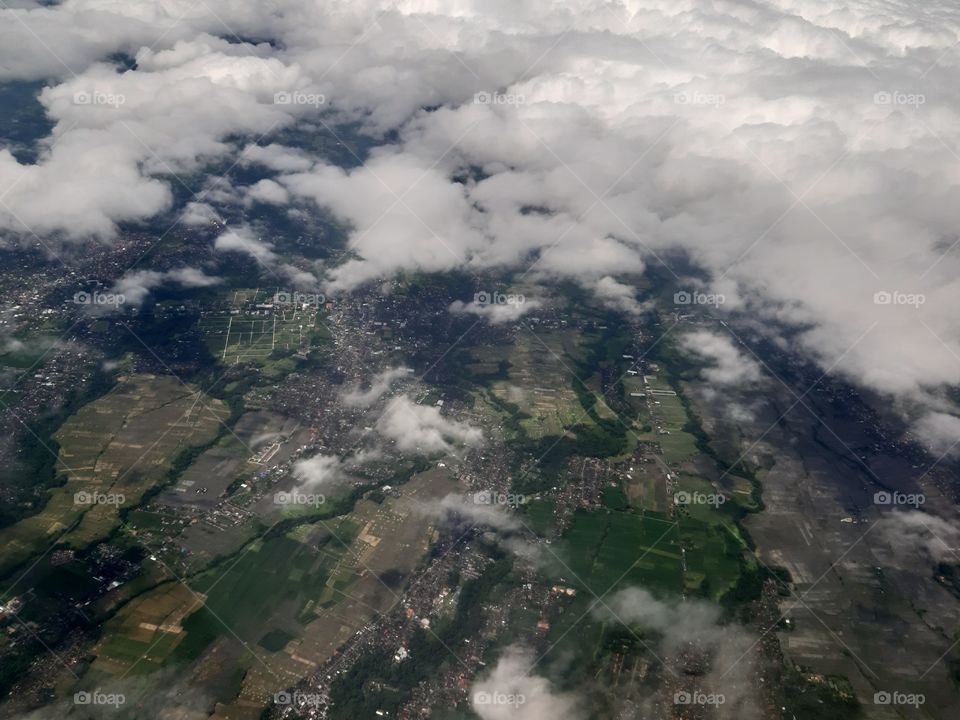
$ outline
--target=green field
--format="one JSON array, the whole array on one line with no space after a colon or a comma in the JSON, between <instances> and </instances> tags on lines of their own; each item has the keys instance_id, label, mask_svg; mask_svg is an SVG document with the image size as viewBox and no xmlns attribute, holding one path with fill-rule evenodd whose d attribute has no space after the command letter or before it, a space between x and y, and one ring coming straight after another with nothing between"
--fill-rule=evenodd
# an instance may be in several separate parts
<instances>
[{"instance_id":1,"label":"green field","mask_svg":"<svg viewBox=\"0 0 960 720\"><path fill-rule=\"evenodd\" d=\"M559 579L600 595L631 586L638 586L665 593L695 592L717 598L736 583L741 570L740 555L744 546L734 526L727 515L710 508L714 516L703 519L687 515L678 517L676 523L663 513L598 511L576 513L572 524L557 551L570 569L561 570Z\"/></svg>"},{"instance_id":2,"label":"green field","mask_svg":"<svg viewBox=\"0 0 960 720\"><path fill-rule=\"evenodd\" d=\"M294 363L286 357L298 353L305 354L329 333L319 320L320 308L317 302L277 302L279 289L261 289L233 290L223 294L213 309L203 313L198 325L212 356L227 365L248 362L269 368L277 362L286 362L289 367L276 368L272 374L277 375L293 370Z\"/></svg>"},{"instance_id":3,"label":"green field","mask_svg":"<svg viewBox=\"0 0 960 720\"><path fill-rule=\"evenodd\" d=\"M63 485L53 489L40 512L0 531L0 544L5 548L0 564L0 574L48 548L51 543L58 540L80 550L110 534L119 524L119 511L136 505L147 491L165 482L173 461L179 453L191 447L204 444L216 436L229 413L223 401L204 396L195 388L184 385L172 376L138 375L124 378L105 396L83 407L62 426L54 436L60 446L57 469L65 481ZM101 496L124 496L122 505L99 502L88 504L74 502L76 493Z\"/></svg>"},{"instance_id":4,"label":"green field","mask_svg":"<svg viewBox=\"0 0 960 720\"><path fill-rule=\"evenodd\" d=\"M493 377L488 387L499 401L498 406L502 411L505 404L519 414L519 423L525 437L534 441L562 435L567 429L580 424L592 424L572 387L573 378L572 370L583 355L581 348L582 338L574 331L538 330L536 336L529 332L520 332L511 346L479 349L473 351L466 369L477 377ZM506 377L499 376L506 367Z\"/></svg>"},{"instance_id":5,"label":"green field","mask_svg":"<svg viewBox=\"0 0 960 720\"><path fill-rule=\"evenodd\" d=\"M670 391L671 387L662 374L657 376L648 376L648 381L645 385L643 378L636 376L624 378L624 388L633 408L636 412L637 425L641 427L650 427L649 431L637 433L640 441L652 441L660 444L664 460L671 465L679 464L693 457L698 451L695 437L684 429L690 419L679 396L663 395L655 395L648 399L644 397L631 397L630 393L643 393L649 390Z\"/></svg>"},{"instance_id":6,"label":"green field","mask_svg":"<svg viewBox=\"0 0 960 720\"><path fill-rule=\"evenodd\" d=\"M252 701L260 712L274 693L307 674L378 613L385 612L398 602L404 583L429 548L433 530L416 515L415 502L434 500L454 490L456 485L444 471L434 468L416 475L400 487L401 497L390 496L378 502L360 498L348 514L325 520L308 520L252 541L239 552L189 579L188 586L169 582L129 602L104 628L102 640L94 650L93 677L100 679L152 672L160 668L196 662L223 700L240 712L248 712ZM238 666L244 671L235 683L232 679Z\"/></svg>"}]
</instances>

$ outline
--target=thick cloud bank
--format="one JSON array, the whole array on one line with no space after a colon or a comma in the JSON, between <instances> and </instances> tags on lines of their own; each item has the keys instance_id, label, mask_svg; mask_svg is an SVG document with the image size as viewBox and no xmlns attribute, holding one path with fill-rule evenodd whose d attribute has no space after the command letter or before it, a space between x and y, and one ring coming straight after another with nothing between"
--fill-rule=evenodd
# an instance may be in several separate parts
<instances>
[{"instance_id":1,"label":"thick cloud bank","mask_svg":"<svg viewBox=\"0 0 960 720\"><path fill-rule=\"evenodd\" d=\"M946 387L960 383L960 325L957 314L960 201L960 94L955 81L960 55L960 9L954 3L905 0L710 2L703 0L637 0L505 3L494 0L355 0L243 2L70 0L50 7L26 3L0 11L0 75L7 79L50 79L39 98L54 127L34 165L0 149L0 231L72 238L115 236L118 223L151 218L174 204L171 174L190 174L212 159L261 163L275 176L243 191L256 202L317 204L350 228L351 260L329 270L328 285L341 291L400 270L531 268L533 278L570 277L626 312L637 311L629 277L684 250L735 307L802 327L800 347L824 366L897 398L939 450L956 441ZM262 136L302 121L329 124L353 119L382 141L361 166L347 170L278 144L256 149ZM104 61L118 51L136 59L136 69L119 72ZM192 222L215 209L197 204L183 208ZM220 248L240 250L231 234ZM274 252L247 244L246 252Z\"/></svg>"}]
</instances>

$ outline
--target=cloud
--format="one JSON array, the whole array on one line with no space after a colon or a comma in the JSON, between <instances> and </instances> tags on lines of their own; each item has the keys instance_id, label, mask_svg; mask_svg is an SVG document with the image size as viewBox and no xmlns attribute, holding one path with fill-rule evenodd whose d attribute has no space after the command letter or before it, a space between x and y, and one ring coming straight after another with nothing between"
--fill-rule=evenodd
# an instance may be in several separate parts
<instances>
[{"instance_id":1,"label":"cloud","mask_svg":"<svg viewBox=\"0 0 960 720\"><path fill-rule=\"evenodd\" d=\"M0 10L5 19L0 67L8 66L24 38L32 47L27 54L46 67L51 57L63 59L53 75L67 71L64 81L48 85L37 99L54 126L51 136L41 141L37 163L20 163L8 150L0 150L0 185L6 192L0 215L0 228L16 233L53 234L58 240L107 239L115 237L120 223L145 221L171 209L174 197L169 185L214 159L231 155L235 148L226 138L264 132L292 121L290 113L264 99L300 81L299 70L276 59L258 56L259 50L243 44L236 45L200 32L190 32L190 22L168 24L177 16L132 19L122 15L118 5L91 0L23 11ZM92 57L75 58L81 65L71 66L69 58L95 52L97 57L128 50L136 52L136 69L119 72L111 64L92 62ZM84 51L77 47L89 43L79 30L97 17L96 32L104 40ZM165 47L149 48L161 33L152 22L168 23ZM129 4L146 11L145 2ZM215 20L209 13L204 24Z\"/></svg>"},{"instance_id":2,"label":"cloud","mask_svg":"<svg viewBox=\"0 0 960 720\"><path fill-rule=\"evenodd\" d=\"M340 400L345 406L364 408L370 407L386 393L397 380L410 374L410 369L403 367L386 369L373 377L368 388L364 390L358 385L354 386L340 394Z\"/></svg>"},{"instance_id":3,"label":"cloud","mask_svg":"<svg viewBox=\"0 0 960 720\"><path fill-rule=\"evenodd\" d=\"M944 413L935 412L924 415L914 426L913 430L920 440L930 448L932 452L942 456L956 456L960 445L960 418Z\"/></svg>"},{"instance_id":4,"label":"cloud","mask_svg":"<svg viewBox=\"0 0 960 720\"><path fill-rule=\"evenodd\" d=\"M174 270L167 271L166 278L174 281L184 287L193 288L207 287L221 283L221 278L209 276L199 269L191 267L182 267Z\"/></svg>"},{"instance_id":5,"label":"cloud","mask_svg":"<svg viewBox=\"0 0 960 720\"><path fill-rule=\"evenodd\" d=\"M519 299L502 302L483 302L473 301L466 303L458 300L453 302L449 307L449 311L454 314L471 314L485 319L491 324L496 325L515 321L532 310L542 306L537 300L529 300L519 295Z\"/></svg>"},{"instance_id":6,"label":"cloud","mask_svg":"<svg viewBox=\"0 0 960 720\"><path fill-rule=\"evenodd\" d=\"M234 158L274 174L251 191L256 199L309 201L328 211L348 230L346 260L330 269L330 287L343 291L402 272L521 268L534 281L576 280L610 305L635 314L628 285L650 266L677 273L674 259L682 254L745 312L773 328L784 323L796 329L792 348L844 377L894 399L896 408L915 421L931 413L959 415L949 390L960 383L960 328L955 300L960 289L960 254L955 251L960 210L960 179L950 147L960 141L960 97L953 82L960 63L960 9L949 3L799 3L789 0L749 5L604 2L497 4L468 0L454 4L280 0L271 6L235 2L72 0L0 9L0 77L48 81L37 102L53 126L32 164L0 149L0 232L59 241L116 237L120 226L186 210L185 222L200 222L230 198L177 201L170 187ZM347 122L369 134L359 145L332 140L353 167L345 168L273 131L296 124L311 129ZM326 98L323 104L273 102L278 92ZM135 56L132 69L101 62L117 52Z\"/></svg>"},{"instance_id":7,"label":"cloud","mask_svg":"<svg viewBox=\"0 0 960 720\"><path fill-rule=\"evenodd\" d=\"M760 366L751 358L745 356L739 351L731 337L705 330L699 330L687 333L682 337L681 344L683 348L698 355L709 362L711 366L704 369L702 374L707 381L713 384L722 386L743 384L758 381L762 376Z\"/></svg>"},{"instance_id":8,"label":"cloud","mask_svg":"<svg viewBox=\"0 0 960 720\"><path fill-rule=\"evenodd\" d=\"M242 226L235 229L229 229L218 236L214 242L214 249L219 252L234 252L247 255L257 261L265 271L278 280L289 282L295 289L312 290L319 288L319 280L313 273L281 261L280 257L274 250L273 244L255 236L253 229L247 226Z\"/></svg>"},{"instance_id":9,"label":"cloud","mask_svg":"<svg viewBox=\"0 0 960 720\"><path fill-rule=\"evenodd\" d=\"M227 230L216 238L214 245L215 250L223 252L235 252L248 255L264 266L271 266L276 262L277 256L271 244L253 236L252 229L245 227Z\"/></svg>"},{"instance_id":10,"label":"cloud","mask_svg":"<svg viewBox=\"0 0 960 720\"><path fill-rule=\"evenodd\" d=\"M594 616L606 622L617 622L655 632L661 637L659 648L661 658L676 676L687 684L684 690L723 694L724 702L716 707L716 718L758 720L763 717L760 702L754 691L756 674L754 654L755 639L741 626L722 623L722 612L718 606L701 600L661 601L644 589L633 587L615 592L593 611ZM706 671L685 679L679 677L692 651L706 659Z\"/></svg>"},{"instance_id":11,"label":"cloud","mask_svg":"<svg viewBox=\"0 0 960 720\"><path fill-rule=\"evenodd\" d=\"M354 228L350 238L351 249L362 259L349 260L331 271L331 288L349 289L359 284L406 269L436 272L454 269L468 263L469 247L484 243L476 211L470 204L463 188L421 159L404 154L386 153L369 160L361 169L345 170L322 164L310 172L285 176L282 181L295 196L311 199L334 214L337 219Z\"/></svg>"},{"instance_id":12,"label":"cloud","mask_svg":"<svg viewBox=\"0 0 960 720\"><path fill-rule=\"evenodd\" d=\"M251 186L247 191L246 198L251 201L257 201L277 205L285 205L289 203L290 199L289 193L283 186L272 180L268 179L264 179Z\"/></svg>"},{"instance_id":13,"label":"cloud","mask_svg":"<svg viewBox=\"0 0 960 720\"><path fill-rule=\"evenodd\" d=\"M456 494L449 494L442 499L418 504L420 510L430 516L439 518L450 524L465 523L471 526L476 525L485 526L507 534L523 531L523 526L504 506L487 502L478 502L475 495L464 496Z\"/></svg>"},{"instance_id":14,"label":"cloud","mask_svg":"<svg viewBox=\"0 0 960 720\"><path fill-rule=\"evenodd\" d=\"M535 655L528 649L518 645L512 645L506 648L491 671L486 675L477 679L471 687L471 708L484 720L572 720L584 716L581 699L574 694L557 690L548 679L534 673Z\"/></svg>"},{"instance_id":15,"label":"cloud","mask_svg":"<svg viewBox=\"0 0 960 720\"><path fill-rule=\"evenodd\" d=\"M352 482L351 473L366 464L381 459L381 453L377 448L360 449L345 457L332 456L321 453L308 458L298 460L293 463L292 470L296 488L305 492L328 491L339 486ZM257 445L257 439L254 439L253 446Z\"/></svg>"},{"instance_id":16,"label":"cloud","mask_svg":"<svg viewBox=\"0 0 960 720\"><path fill-rule=\"evenodd\" d=\"M201 202L189 202L181 216L181 222L186 225L196 226L201 225L207 225L217 221L222 221L221 217L211 205Z\"/></svg>"},{"instance_id":17,"label":"cloud","mask_svg":"<svg viewBox=\"0 0 960 720\"><path fill-rule=\"evenodd\" d=\"M313 490L327 490L343 483L348 479L344 462L339 457L319 454L310 458L296 461L292 471L298 488Z\"/></svg>"},{"instance_id":18,"label":"cloud","mask_svg":"<svg viewBox=\"0 0 960 720\"><path fill-rule=\"evenodd\" d=\"M928 558L934 562L958 563L960 544L960 526L943 518L917 510L901 512L890 512L876 523L877 534L884 540L898 561L909 567L915 567L918 556Z\"/></svg>"},{"instance_id":19,"label":"cloud","mask_svg":"<svg viewBox=\"0 0 960 720\"><path fill-rule=\"evenodd\" d=\"M644 306L636 300L636 291L630 286L619 282L610 276L603 276L592 287L595 296L599 299L609 308L621 311L632 316L638 316L644 312Z\"/></svg>"},{"instance_id":20,"label":"cloud","mask_svg":"<svg viewBox=\"0 0 960 720\"><path fill-rule=\"evenodd\" d=\"M129 272L116 281L109 291L112 295L123 295L123 303L115 305L95 306L105 311L119 309L126 306L140 306L154 289L168 282L172 282L186 288L208 287L223 282L220 278L206 275L202 270L194 267L186 266L163 272L146 270Z\"/></svg>"},{"instance_id":21,"label":"cloud","mask_svg":"<svg viewBox=\"0 0 960 720\"><path fill-rule=\"evenodd\" d=\"M605 601L605 607L599 607L594 612L599 617L624 623L639 625L663 634L669 647L676 648L687 642L699 640L707 644L716 643L723 631L720 622L721 612L718 606L703 601L673 602L669 603L659 600L646 590L634 587L620 590Z\"/></svg>"},{"instance_id":22,"label":"cloud","mask_svg":"<svg viewBox=\"0 0 960 720\"><path fill-rule=\"evenodd\" d=\"M265 146L255 145L249 145L244 148L240 156L241 164L246 165L258 164L278 172L302 172L308 170L313 166L315 161L304 152L298 149L275 144L270 144Z\"/></svg>"},{"instance_id":23,"label":"cloud","mask_svg":"<svg viewBox=\"0 0 960 720\"><path fill-rule=\"evenodd\" d=\"M415 453L453 453L458 446L476 446L482 443L483 437L482 431L466 423L442 417L438 407L419 405L406 396L400 396L390 401L384 413L378 421L376 427L383 436L394 441L400 451Z\"/></svg>"},{"instance_id":24,"label":"cloud","mask_svg":"<svg viewBox=\"0 0 960 720\"><path fill-rule=\"evenodd\" d=\"M504 495L488 491L482 491L465 495L451 493L439 500L416 501L415 510L428 517L439 521L452 530L455 536L459 536L476 527L491 531L483 536L488 541L493 542L523 561L549 574L561 574L568 569L554 552L549 549L520 519L518 515L509 509L508 500Z\"/></svg>"}]
</instances>

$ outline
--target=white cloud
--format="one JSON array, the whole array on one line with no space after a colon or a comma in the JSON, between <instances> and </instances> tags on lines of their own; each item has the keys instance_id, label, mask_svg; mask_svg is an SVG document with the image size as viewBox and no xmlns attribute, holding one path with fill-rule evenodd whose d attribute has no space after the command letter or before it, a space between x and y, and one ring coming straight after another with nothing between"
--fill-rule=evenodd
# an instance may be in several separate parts
<instances>
[{"instance_id":1,"label":"white cloud","mask_svg":"<svg viewBox=\"0 0 960 720\"><path fill-rule=\"evenodd\" d=\"M624 312L632 316L639 316L644 310L644 306L636 300L636 291L630 286L619 282L610 276L603 276L592 287L595 296L603 302L607 307Z\"/></svg>"},{"instance_id":2,"label":"white cloud","mask_svg":"<svg viewBox=\"0 0 960 720\"><path fill-rule=\"evenodd\" d=\"M878 536L883 539L895 557L908 567L915 568L918 558L925 557L934 562L944 562L956 563L960 553L960 526L943 518L917 510L900 512L891 512L884 515L876 524Z\"/></svg>"},{"instance_id":3,"label":"white cloud","mask_svg":"<svg viewBox=\"0 0 960 720\"><path fill-rule=\"evenodd\" d=\"M438 407L418 405L405 395L393 399L388 404L386 410L377 423L377 430L384 436L394 441L399 450L407 452L438 453L453 453L458 446L476 446L482 443L483 437L482 431L466 423L442 417Z\"/></svg>"},{"instance_id":4,"label":"white cloud","mask_svg":"<svg viewBox=\"0 0 960 720\"><path fill-rule=\"evenodd\" d=\"M703 369L703 375L706 380L715 385L740 385L759 380L762 375L759 365L751 358L741 353L731 336L704 330L699 330L687 333L682 337L681 344L683 348L698 355L709 362L711 366Z\"/></svg>"},{"instance_id":5,"label":"white cloud","mask_svg":"<svg viewBox=\"0 0 960 720\"><path fill-rule=\"evenodd\" d=\"M382 154L371 159L364 167L346 171L329 166L321 166L309 173L294 174L284 178L283 182L294 195L312 199L329 210L340 220L352 226L351 247L363 259L351 260L332 270L332 289L345 289L403 269L437 271L449 270L467 264L471 248L484 244L476 210L470 206L464 189L421 160L408 155Z\"/></svg>"},{"instance_id":6,"label":"white cloud","mask_svg":"<svg viewBox=\"0 0 960 720\"><path fill-rule=\"evenodd\" d=\"M259 164L278 172L302 172L310 169L314 163L304 152L297 149L275 144L270 144L265 146L255 145L249 145L242 150L241 157L241 163L245 165Z\"/></svg>"},{"instance_id":7,"label":"white cloud","mask_svg":"<svg viewBox=\"0 0 960 720\"><path fill-rule=\"evenodd\" d=\"M465 521L470 525L480 525L489 527L508 534L521 531L523 526L503 505L476 501L477 495L483 495L483 492L476 495L463 496L456 494L450 494L437 501L419 503L420 510L431 516L437 517L449 522Z\"/></svg>"},{"instance_id":8,"label":"white cloud","mask_svg":"<svg viewBox=\"0 0 960 720\"><path fill-rule=\"evenodd\" d=\"M280 256L275 252L273 244L254 235L254 231L250 227L242 226L235 229L229 229L220 234L214 242L214 249L219 252L235 252L248 255L259 263L264 271L282 283L290 283L295 290L316 290L319 286L318 278L311 272L287 263L281 262Z\"/></svg>"},{"instance_id":9,"label":"white cloud","mask_svg":"<svg viewBox=\"0 0 960 720\"><path fill-rule=\"evenodd\" d=\"M191 288L206 287L217 284L221 282L220 278L209 276L199 269L191 267L181 267L167 272L166 277L178 283L182 286Z\"/></svg>"},{"instance_id":10,"label":"white cloud","mask_svg":"<svg viewBox=\"0 0 960 720\"><path fill-rule=\"evenodd\" d=\"M960 142L960 96L953 82L960 63L960 8L948 3L774 1L762 4L575 1L492 4L475 0L391 4L388 0L313 3L281 0L269 7L230 0L148 2L144 0L69 0L56 5L0 9L0 77L51 79L39 99L54 127L34 165L0 149L0 231L69 239L114 236L118 223L144 221L172 208L171 171L189 178L210 160L240 159L278 174L252 192L262 199L309 198L349 227L349 259L330 272L331 287L345 289L401 271L532 267L531 280L576 279L610 304L635 313L626 278L684 253L745 312L802 328L794 347L856 382L896 398L905 414L957 413L947 389L960 383L960 332L955 299L960 288L960 255L954 249L960 212L960 172L949 148ZM364 166L342 170L300 148L259 140L275 126L329 119L358 121L375 143ZM273 95L294 90L325 95L325 105L275 105ZM923 305L876 304L877 292L921 294ZM119 51L136 55L137 69L120 72L98 60ZM75 104L77 93L124 97L121 104ZM274 43L226 42L224 25L240 36L270 37ZM188 208L187 222L200 222L217 200ZM474 103L480 91L504 93L503 102Z\"/></svg>"},{"instance_id":11,"label":"white cloud","mask_svg":"<svg viewBox=\"0 0 960 720\"><path fill-rule=\"evenodd\" d=\"M99 309L103 311L115 310L127 306L140 306L154 289L168 282L172 282L186 288L195 288L212 286L220 283L222 279L212 276L208 276L201 269L185 266L164 272L145 270L128 272L115 282L109 291L110 294L123 296L123 302L118 305L106 305Z\"/></svg>"},{"instance_id":12,"label":"white cloud","mask_svg":"<svg viewBox=\"0 0 960 720\"><path fill-rule=\"evenodd\" d=\"M454 314L471 314L485 319L491 324L497 325L515 321L531 311L541 306L540 301L524 298L508 302L481 302L473 301L466 303L458 300L453 302L449 307L449 311Z\"/></svg>"},{"instance_id":13,"label":"white cloud","mask_svg":"<svg viewBox=\"0 0 960 720\"><path fill-rule=\"evenodd\" d=\"M119 73L111 66L96 63L75 68L63 82L46 87L38 98L55 125L36 165L21 164L7 151L0 151L0 186L7 190L0 213L0 227L23 233L24 225L32 231L76 239L92 236L111 238L119 223L149 219L171 207L170 176L190 173L206 160L226 156L234 147L223 140L232 135L262 133L291 121L290 114L263 100L282 88L300 83L299 70L273 58L257 57L246 48L203 34L154 51L144 46L137 54L138 69ZM5 36L22 34L58 20L66 26L81 3L65 3L62 10L40 9L27 13L18 33L6 20ZM113 15L117 5L99 7L103 22L129 22ZM0 50L0 66L11 57L11 45ZM66 41L80 39L62 27ZM172 41L188 26L184 25L167 38ZM125 38L118 38L117 50L126 49ZM70 56L70 48L58 46L58 51ZM36 37L29 42L42 48Z\"/></svg>"},{"instance_id":14,"label":"white cloud","mask_svg":"<svg viewBox=\"0 0 960 720\"><path fill-rule=\"evenodd\" d=\"M594 615L607 622L619 622L629 626L637 626L645 632L654 632L661 638L659 652L668 666L682 669L684 656L693 645L704 655L707 665L703 674L695 678L696 686L683 689L724 695L724 702L716 707L716 717L733 720L759 720L764 716L755 689L755 659L751 652L755 647L755 639L741 626L723 623L721 608L702 600L661 600L642 588L631 587L618 591L605 600L603 605L594 609Z\"/></svg>"},{"instance_id":15,"label":"white cloud","mask_svg":"<svg viewBox=\"0 0 960 720\"><path fill-rule=\"evenodd\" d=\"M199 202L189 202L181 216L181 222L187 225L197 226L210 224L216 221L221 221L221 217L212 206L207 203Z\"/></svg>"},{"instance_id":16,"label":"white cloud","mask_svg":"<svg viewBox=\"0 0 960 720\"><path fill-rule=\"evenodd\" d=\"M215 239L214 250L226 252L236 252L248 255L264 265L269 266L275 263L277 256L274 252L272 244L254 236L249 228L243 227L233 230L227 230Z\"/></svg>"},{"instance_id":17,"label":"white cloud","mask_svg":"<svg viewBox=\"0 0 960 720\"><path fill-rule=\"evenodd\" d=\"M506 648L491 671L475 681L471 688L471 708L484 720L573 720L584 716L581 700L576 695L556 689L548 679L534 672L535 655L528 649L518 645L513 645Z\"/></svg>"},{"instance_id":18,"label":"white cloud","mask_svg":"<svg viewBox=\"0 0 960 720\"><path fill-rule=\"evenodd\" d=\"M960 450L960 418L944 413L933 412L925 415L918 420L913 429L916 436L936 454L942 456L956 456Z\"/></svg>"},{"instance_id":19,"label":"white cloud","mask_svg":"<svg viewBox=\"0 0 960 720\"><path fill-rule=\"evenodd\" d=\"M389 368L374 376L368 388L364 390L359 386L352 387L341 394L340 400L345 406L365 408L370 407L388 391L398 379L409 375L409 369L404 367Z\"/></svg>"},{"instance_id":20,"label":"white cloud","mask_svg":"<svg viewBox=\"0 0 960 720\"><path fill-rule=\"evenodd\" d=\"M344 482L347 478L344 463L339 457L319 454L310 458L296 461L293 466L293 474L299 488L310 490L327 490Z\"/></svg>"},{"instance_id":21,"label":"white cloud","mask_svg":"<svg viewBox=\"0 0 960 720\"><path fill-rule=\"evenodd\" d=\"M290 199L289 193L283 186L272 180L268 179L264 179L251 186L247 191L246 197L250 200L279 205L285 205L289 203Z\"/></svg>"}]
</instances>

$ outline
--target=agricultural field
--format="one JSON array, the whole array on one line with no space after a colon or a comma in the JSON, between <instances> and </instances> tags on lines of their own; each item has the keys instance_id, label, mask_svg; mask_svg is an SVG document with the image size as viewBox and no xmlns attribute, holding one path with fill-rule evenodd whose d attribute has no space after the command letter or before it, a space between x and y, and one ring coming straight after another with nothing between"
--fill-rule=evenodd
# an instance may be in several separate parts
<instances>
[{"instance_id":1,"label":"agricultural field","mask_svg":"<svg viewBox=\"0 0 960 720\"><path fill-rule=\"evenodd\" d=\"M298 354L305 355L326 333L319 316L323 297L311 294L289 294L276 289L233 290L223 294L215 307L203 313L198 325L212 356L227 365L249 362L268 367L278 360L276 354L284 356ZM292 360L280 360L289 364L292 370Z\"/></svg>"},{"instance_id":2,"label":"agricultural field","mask_svg":"<svg viewBox=\"0 0 960 720\"><path fill-rule=\"evenodd\" d=\"M657 591L676 594L693 592L719 597L735 583L741 571L740 559L746 545L731 514L723 505L692 504L674 508L673 515L636 506L633 510L604 510L576 513L572 524L561 542L562 556L568 567L568 576L561 579L601 594L634 585ZM682 491L708 494L715 492L710 484L699 478L687 476L677 486ZM605 504L621 508L628 502L627 495L618 487L605 491ZM710 588L703 585L709 574Z\"/></svg>"},{"instance_id":3,"label":"agricultural field","mask_svg":"<svg viewBox=\"0 0 960 720\"><path fill-rule=\"evenodd\" d=\"M229 412L223 402L202 395L197 389L183 384L173 377L146 375L126 376L105 396L85 406L65 422L54 436L60 447L58 467L65 483L52 490L44 508L38 513L0 531L0 542L5 549L0 565L0 574L44 550L57 540L79 550L109 535L120 524L120 509L135 506L146 492L165 482L173 461L181 451L214 440Z\"/></svg>"},{"instance_id":4,"label":"agricultural field","mask_svg":"<svg viewBox=\"0 0 960 720\"><path fill-rule=\"evenodd\" d=\"M633 585L638 585L667 592L680 592L683 588L683 560L678 526L670 518L662 514L598 511L576 513L572 525L563 539L561 556L569 566L569 577L560 578L565 582L578 585L585 591L589 588L599 594Z\"/></svg>"},{"instance_id":5,"label":"agricultural field","mask_svg":"<svg viewBox=\"0 0 960 720\"><path fill-rule=\"evenodd\" d=\"M520 332L512 345L487 348L473 353L473 362L466 367L476 375L495 377L488 386L499 408L509 407L516 408L519 414L519 425L527 438L534 441L563 435L574 425L593 425L574 389L574 369L583 356L583 336L573 331L539 329L535 335L529 332ZM595 393L597 400L596 409L600 417L612 419L616 416L605 404L599 394Z\"/></svg>"},{"instance_id":6,"label":"agricultural field","mask_svg":"<svg viewBox=\"0 0 960 720\"><path fill-rule=\"evenodd\" d=\"M193 593L185 584L174 581L160 586L127 604L104 628L103 640L92 651L98 657L92 668L91 678L99 680L108 678L150 673L161 669L187 635L183 626L184 618L204 603L204 597Z\"/></svg>"},{"instance_id":7,"label":"agricultural field","mask_svg":"<svg viewBox=\"0 0 960 720\"><path fill-rule=\"evenodd\" d=\"M257 717L272 695L312 671L375 615L389 610L398 602L406 581L428 550L435 533L430 523L417 521L415 503L438 499L458 488L454 480L442 470L434 469L418 474L380 503L361 498L349 514L323 521L308 521L276 536L268 534L249 543L238 553L188 581L189 589L178 583L164 585L131 602L104 627L104 638L96 649L93 669L100 678L142 673L173 665L183 668L197 681L232 690L217 707L217 718ZM243 668L242 678L235 683L227 676L229 665Z\"/></svg>"},{"instance_id":8,"label":"agricultural field","mask_svg":"<svg viewBox=\"0 0 960 720\"><path fill-rule=\"evenodd\" d=\"M664 461L671 465L679 464L688 460L698 452L694 436L684 430L689 418L680 398L673 394L673 389L663 375L649 376L635 376L623 379L626 394L637 413L637 425L650 427L650 431L638 432L637 438L641 441L652 441L660 444ZM641 397L632 396L635 393L644 393Z\"/></svg>"}]
</instances>

